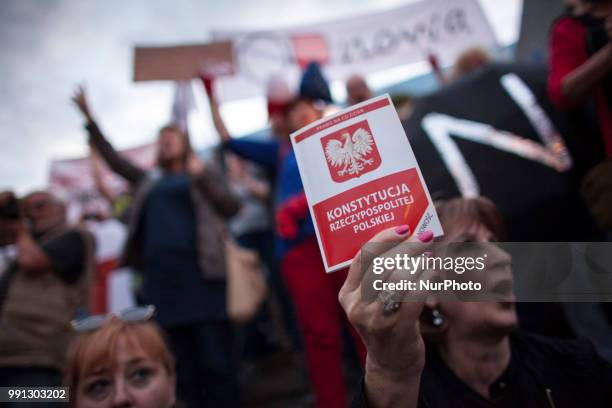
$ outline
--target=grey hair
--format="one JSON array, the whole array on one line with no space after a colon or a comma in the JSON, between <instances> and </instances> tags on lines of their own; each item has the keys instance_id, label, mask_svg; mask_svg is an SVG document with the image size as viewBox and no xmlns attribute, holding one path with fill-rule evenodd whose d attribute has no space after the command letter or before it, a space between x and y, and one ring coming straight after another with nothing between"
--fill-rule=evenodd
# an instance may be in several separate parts
<instances>
[{"instance_id":1,"label":"grey hair","mask_svg":"<svg viewBox=\"0 0 612 408\"><path fill-rule=\"evenodd\" d=\"M67 205L67 200L65 199L56 192L46 189L42 189L40 190L35 190L23 196L22 200L26 199L36 194L44 194L48 196L50 200L53 204L60 205L66 207Z\"/></svg>"}]
</instances>

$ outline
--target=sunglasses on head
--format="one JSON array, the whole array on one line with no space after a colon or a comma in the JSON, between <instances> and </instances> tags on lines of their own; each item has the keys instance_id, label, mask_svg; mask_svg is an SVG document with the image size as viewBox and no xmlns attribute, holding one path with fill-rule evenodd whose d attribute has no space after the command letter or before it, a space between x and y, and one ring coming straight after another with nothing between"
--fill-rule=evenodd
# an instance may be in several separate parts
<instances>
[{"instance_id":1,"label":"sunglasses on head","mask_svg":"<svg viewBox=\"0 0 612 408\"><path fill-rule=\"evenodd\" d=\"M142 323L150 320L154 316L155 308L152 304L147 306L135 307L126 309L118 313L115 313L103 315L94 315L70 321L74 331L81 333L95 331L101 327L112 318L116 318L127 323Z\"/></svg>"}]
</instances>

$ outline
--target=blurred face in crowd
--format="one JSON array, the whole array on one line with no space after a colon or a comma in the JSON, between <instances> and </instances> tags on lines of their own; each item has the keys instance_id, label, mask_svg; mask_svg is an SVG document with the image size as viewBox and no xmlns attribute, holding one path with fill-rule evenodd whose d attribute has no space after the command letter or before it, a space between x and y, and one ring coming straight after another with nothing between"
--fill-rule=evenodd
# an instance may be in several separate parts
<instances>
[{"instance_id":1,"label":"blurred face in crowd","mask_svg":"<svg viewBox=\"0 0 612 408\"><path fill-rule=\"evenodd\" d=\"M463 276L467 280L480 281L484 287L491 287L498 295L499 301L470 302L466 301L457 301L441 302L436 306L445 318L449 331L453 331L456 337L467 337L487 335L502 336L509 334L517 325L517 319L512 291L512 281L511 256L496 245L491 243L500 239L483 224L475 223L475 224L445 228L444 242L463 242L478 243L478 256L486 253L485 269L480 276L471 272L471 276Z\"/></svg>"},{"instance_id":2,"label":"blurred face in crowd","mask_svg":"<svg viewBox=\"0 0 612 408\"><path fill-rule=\"evenodd\" d=\"M321 112L315 107L313 103L305 100L300 100L292 105L287 114L287 117L291 132L293 132L321 118Z\"/></svg>"},{"instance_id":3,"label":"blurred face in crowd","mask_svg":"<svg viewBox=\"0 0 612 408\"><path fill-rule=\"evenodd\" d=\"M490 62L490 57L487 52L483 49L479 48L473 48L467 50L460 54L456 61L454 72L454 78L457 79L474 71Z\"/></svg>"},{"instance_id":4,"label":"blurred face in crowd","mask_svg":"<svg viewBox=\"0 0 612 408\"><path fill-rule=\"evenodd\" d=\"M241 181L244 177L248 175L247 169L248 170L246 161L243 160L231 153L226 153L225 157L225 161L227 166L228 174L237 181Z\"/></svg>"},{"instance_id":5,"label":"blurred face in crowd","mask_svg":"<svg viewBox=\"0 0 612 408\"><path fill-rule=\"evenodd\" d=\"M26 219L30 221L32 229L35 234L42 234L59 225L65 222L66 218L65 210L65 206L53 198L49 193L43 192L37 192L27 195L22 201L22 210Z\"/></svg>"},{"instance_id":6,"label":"blurred face in crowd","mask_svg":"<svg viewBox=\"0 0 612 408\"><path fill-rule=\"evenodd\" d=\"M71 390L73 400L77 408L99 408L124 407L147 408L170 408L176 404L175 389L175 373L159 355L153 343L163 343L157 332L130 334L124 332L104 333L100 337L92 339L93 346L86 344L79 344L77 352L72 354L72 364L68 363L69 368L73 368ZM163 345L164 353L169 353Z\"/></svg>"},{"instance_id":7,"label":"blurred face in crowd","mask_svg":"<svg viewBox=\"0 0 612 408\"><path fill-rule=\"evenodd\" d=\"M370 89L366 83L363 77L359 75L353 75L348 79L346 83L347 97L347 101L349 105L357 104L371 98L372 97L372 93Z\"/></svg>"},{"instance_id":8,"label":"blurred face in crowd","mask_svg":"<svg viewBox=\"0 0 612 408\"><path fill-rule=\"evenodd\" d=\"M402 122L408 120L412 114L414 109L414 102L411 100L407 100L400 103L396 103L396 111L399 117Z\"/></svg>"},{"instance_id":9,"label":"blurred face in crowd","mask_svg":"<svg viewBox=\"0 0 612 408\"><path fill-rule=\"evenodd\" d=\"M177 160L181 160L185 157L187 148L188 148L186 138L180 131L170 128L165 128L160 131L158 139L158 155L160 164L162 164Z\"/></svg>"},{"instance_id":10,"label":"blurred face in crowd","mask_svg":"<svg viewBox=\"0 0 612 408\"><path fill-rule=\"evenodd\" d=\"M269 115L270 127L273 135L278 138L285 138L289 135L287 121L284 115L280 111Z\"/></svg>"}]
</instances>

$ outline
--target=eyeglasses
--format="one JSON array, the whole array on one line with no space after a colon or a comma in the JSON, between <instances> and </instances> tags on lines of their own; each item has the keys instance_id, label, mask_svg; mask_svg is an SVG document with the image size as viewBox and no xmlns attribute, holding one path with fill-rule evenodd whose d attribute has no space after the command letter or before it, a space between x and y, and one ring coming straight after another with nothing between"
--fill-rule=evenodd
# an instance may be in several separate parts
<instances>
[{"instance_id":1,"label":"eyeglasses","mask_svg":"<svg viewBox=\"0 0 612 408\"><path fill-rule=\"evenodd\" d=\"M140 323L148 321L154 316L155 310L155 306L149 304L148 306L136 307L126 309L116 314L98 315L89 316L81 319L76 319L71 321L71 325L76 332L82 333L94 331L101 327L112 318L117 318L122 321L128 323Z\"/></svg>"}]
</instances>

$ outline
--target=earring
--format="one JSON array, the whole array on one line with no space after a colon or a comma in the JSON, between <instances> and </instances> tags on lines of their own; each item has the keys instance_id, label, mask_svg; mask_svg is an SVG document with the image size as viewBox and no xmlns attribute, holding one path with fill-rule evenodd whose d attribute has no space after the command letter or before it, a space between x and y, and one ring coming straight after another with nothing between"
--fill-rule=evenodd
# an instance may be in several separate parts
<instances>
[{"instance_id":1,"label":"earring","mask_svg":"<svg viewBox=\"0 0 612 408\"><path fill-rule=\"evenodd\" d=\"M439 328L440 327L444 324L444 318L443 316L438 309L433 309L432 312L433 319L432 317L432 322L434 326Z\"/></svg>"}]
</instances>

